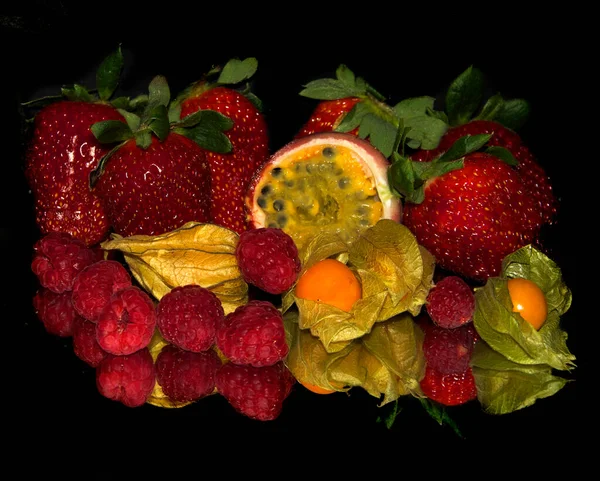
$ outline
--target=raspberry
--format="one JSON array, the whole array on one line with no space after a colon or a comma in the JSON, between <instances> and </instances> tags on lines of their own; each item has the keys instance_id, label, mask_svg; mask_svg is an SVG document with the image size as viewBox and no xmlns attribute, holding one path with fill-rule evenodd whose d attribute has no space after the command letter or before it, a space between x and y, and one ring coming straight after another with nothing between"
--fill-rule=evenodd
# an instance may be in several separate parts
<instances>
[{"instance_id":1,"label":"raspberry","mask_svg":"<svg viewBox=\"0 0 600 481\"><path fill-rule=\"evenodd\" d=\"M475 308L475 298L471 287L461 278L457 276L446 276L435 284L427 296L426 309L433 322L442 327L449 328L454 328L471 321Z\"/></svg>"},{"instance_id":2,"label":"raspberry","mask_svg":"<svg viewBox=\"0 0 600 481\"><path fill-rule=\"evenodd\" d=\"M74 307L81 316L90 321L97 322L99 315L108 302L113 293L121 289L128 287L132 285L132 280L130 274L120 262L113 260L102 260L88 266L78 274L73 285L72 299Z\"/></svg>"},{"instance_id":3,"label":"raspberry","mask_svg":"<svg viewBox=\"0 0 600 481\"><path fill-rule=\"evenodd\" d=\"M120 402L129 407L137 407L144 404L154 389L155 381L155 371L153 359L149 350L145 348L132 354L121 356L109 355L96 367L96 383L99 393L109 399Z\"/></svg>"},{"instance_id":4,"label":"raspberry","mask_svg":"<svg viewBox=\"0 0 600 481\"><path fill-rule=\"evenodd\" d=\"M101 348L96 339L96 325L80 316L75 320L72 340L73 344L73 349L76 356L90 366L96 368L103 359L107 357L108 353Z\"/></svg>"},{"instance_id":5,"label":"raspberry","mask_svg":"<svg viewBox=\"0 0 600 481\"><path fill-rule=\"evenodd\" d=\"M215 377L218 369L221 365L220 359L215 351L211 349L203 352L191 352L169 344L164 347L158 355L155 364L157 382L161 387L165 395L173 402L194 402L212 393L215 387Z\"/></svg>"},{"instance_id":6,"label":"raspberry","mask_svg":"<svg viewBox=\"0 0 600 481\"><path fill-rule=\"evenodd\" d=\"M428 366L444 374L460 373L465 371L469 366L474 344L474 330L472 323L452 329L448 329L440 327L430 322L428 324L421 322L420 324L424 331L423 350Z\"/></svg>"},{"instance_id":7,"label":"raspberry","mask_svg":"<svg viewBox=\"0 0 600 481\"><path fill-rule=\"evenodd\" d=\"M71 293L67 291L59 293L53 291L48 288L42 288L35 293L33 300L33 305L37 315L48 333L61 337L70 337L73 335L74 325L79 315L72 306L71 299Z\"/></svg>"},{"instance_id":8,"label":"raspberry","mask_svg":"<svg viewBox=\"0 0 600 481\"><path fill-rule=\"evenodd\" d=\"M286 340L282 314L271 302L259 300L252 300L226 315L221 323L217 326L216 343L224 356L234 363L250 365L257 367L272 365L284 359L289 350Z\"/></svg>"},{"instance_id":9,"label":"raspberry","mask_svg":"<svg viewBox=\"0 0 600 481\"><path fill-rule=\"evenodd\" d=\"M262 421L275 420L282 411L283 401L287 398L296 380L282 361L270 366L256 367L245 365L238 365L228 362L217 371L216 380L217 391L225 398L236 411L250 418Z\"/></svg>"},{"instance_id":10,"label":"raspberry","mask_svg":"<svg viewBox=\"0 0 600 481\"><path fill-rule=\"evenodd\" d=\"M109 353L116 355L125 355L133 353L145 347L150 343L156 324L156 316L154 303L146 292L135 286L130 286L114 293L100 315L96 324L96 337L101 348Z\"/></svg>"},{"instance_id":11,"label":"raspberry","mask_svg":"<svg viewBox=\"0 0 600 481\"><path fill-rule=\"evenodd\" d=\"M41 285L57 293L71 291L75 278L79 272L89 265L101 259L99 251L89 248L80 240L67 233L59 232L51 232L43 237L34 244L34 253L31 268Z\"/></svg>"},{"instance_id":12,"label":"raspberry","mask_svg":"<svg viewBox=\"0 0 600 481\"><path fill-rule=\"evenodd\" d=\"M161 298L157 306L157 327L165 340L183 349L195 352L200 352L208 350L215 344L216 326L224 319L224 310L218 297L208 289L195 285L185 285L173 289Z\"/></svg>"},{"instance_id":13,"label":"raspberry","mask_svg":"<svg viewBox=\"0 0 600 481\"><path fill-rule=\"evenodd\" d=\"M444 405L451 406L462 404L477 398L477 391L474 377L470 367L463 372L450 374L444 374L427 366L424 378L421 380L420 385L423 392L427 397L435 401Z\"/></svg>"},{"instance_id":14,"label":"raspberry","mask_svg":"<svg viewBox=\"0 0 600 481\"><path fill-rule=\"evenodd\" d=\"M270 294L281 294L292 286L297 279L301 266L296 245L291 237L281 229L275 228L258 228L241 232L236 249L236 256L239 268L245 281Z\"/></svg>"}]
</instances>

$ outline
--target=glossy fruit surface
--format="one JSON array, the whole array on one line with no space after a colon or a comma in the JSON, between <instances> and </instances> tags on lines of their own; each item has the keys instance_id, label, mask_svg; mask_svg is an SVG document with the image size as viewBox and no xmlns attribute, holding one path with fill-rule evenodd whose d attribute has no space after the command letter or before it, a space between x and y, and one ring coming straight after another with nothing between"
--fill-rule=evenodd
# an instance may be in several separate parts
<instances>
[{"instance_id":1,"label":"glossy fruit surface","mask_svg":"<svg viewBox=\"0 0 600 481\"><path fill-rule=\"evenodd\" d=\"M401 207L399 199L391 194L387 177L388 160L367 142L350 134L334 133L317 133L291 142L275 153L265 165L254 177L246 198L246 207L252 227L277 227L290 234L300 249L307 239L318 232L337 233L346 240L351 240L360 232L384 218L400 221Z\"/></svg>"},{"instance_id":2,"label":"glossy fruit surface","mask_svg":"<svg viewBox=\"0 0 600 481\"><path fill-rule=\"evenodd\" d=\"M351 269L342 262L335 259L330 258L320 261L311 267L304 272L298 281L295 288L295 294L298 298L310 300L334 306L344 311L349 312L356 301L361 298L362 293L362 289L359 281Z\"/></svg>"},{"instance_id":3,"label":"glossy fruit surface","mask_svg":"<svg viewBox=\"0 0 600 481\"><path fill-rule=\"evenodd\" d=\"M512 278L507 281L507 285L510 297L513 304L513 311L518 313L538 331L546 321L548 310L546 297L538 285L533 281L523 278Z\"/></svg>"}]
</instances>

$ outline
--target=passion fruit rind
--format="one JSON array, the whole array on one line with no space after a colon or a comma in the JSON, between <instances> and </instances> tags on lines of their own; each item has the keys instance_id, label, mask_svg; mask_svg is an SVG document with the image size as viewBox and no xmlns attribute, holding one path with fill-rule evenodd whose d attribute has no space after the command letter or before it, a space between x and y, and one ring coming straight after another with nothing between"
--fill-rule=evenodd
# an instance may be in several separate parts
<instances>
[{"instance_id":1,"label":"passion fruit rind","mask_svg":"<svg viewBox=\"0 0 600 481\"><path fill-rule=\"evenodd\" d=\"M299 248L317 232L325 231L341 235L345 240L350 241L360 232L382 219L401 220L401 202L389 188L387 172L390 162L368 142L349 134L333 132L329 133L319 133L293 140L271 156L269 160L253 177L245 200L249 224L254 228L267 227L280 228L290 234Z\"/></svg>"}]
</instances>

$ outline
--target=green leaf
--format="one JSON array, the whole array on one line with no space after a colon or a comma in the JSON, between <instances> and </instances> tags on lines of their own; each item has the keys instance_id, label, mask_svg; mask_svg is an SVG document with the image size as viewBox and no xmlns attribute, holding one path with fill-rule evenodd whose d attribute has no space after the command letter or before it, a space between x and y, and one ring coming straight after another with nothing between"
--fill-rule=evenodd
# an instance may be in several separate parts
<instances>
[{"instance_id":1,"label":"green leaf","mask_svg":"<svg viewBox=\"0 0 600 481\"><path fill-rule=\"evenodd\" d=\"M137 115L124 109L118 109L119 113L124 117L131 132L134 132L138 130L140 125L140 117Z\"/></svg>"},{"instance_id":2,"label":"green leaf","mask_svg":"<svg viewBox=\"0 0 600 481\"><path fill-rule=\"evenodd\" d=\"M355 129L359 127L365 115L370 114L370 109L363 102L359 102L353 106L350 111L345 114L339 124L335 128L336 131L341 132L350 132Z\"/></svg>"},{"instance_id":3,"label":"green leaf","mask_svg":"<svg viewBox=\"0 0 600 481\"><path fill-rule=\"evenodd\" d=\"M123 57L120 45L117 50L105 58L103 62L100 65L96 74L96 86L98 93L100 99L106 101L112 96L118 85L123 65Z\"/></svg>"},{"instance_id":4,"label":"green leaf","mask_svg":"<svg viewBox=\"0 0 600 481\"><path fill-rule=\"evenodd\" d=\"M78 84L74 84L72 89L66 88L61 88L61 94L69 100L74 101L92 102L94 99L92 96L84 86Z\"/></svg>"},{"instance_id":5,"label":"green leaf","mask_svg":"<svg viewBox=\"0 0 600 481\"><path fill-rule=\"evenodd\" d=\"M391 429L398 415L402 410L398 400L396 400L393 402L385 405L379 410L381 411L376 420L377 423L384 423L387 429Z\"/></svg>"},{"instance_id":6,"label":"green leaf","mask_svg":"<svg viewBox=\"0 0 600 481\"><path fill-rule=\"evenodd\" d=\"M132 131L126 123L116 120L108 120L102 121L96 123L91 126L91 131L99 142L104 143L109 143L120 142L127 139L132 138Z\"/></svg>"},{"instance_id":7,"label":"green leaf","mask_svg":"<svg viewBox=\"0 0 600 481\"><path fill-rule=\"evenodd\" d=\"M369 113L362 118L359 129L359 137L364 139L369 138L371 144L379 150L386 158L390 156L394 148L397 132L397 128L393 125L375 114Z\"/></svg>"},{"instance_id":8,"label":"green leaf","mask_svg":"<svg viewBox=\"0 0 600 481\"><path fill-rule=\"evenodd\" d=\"M518 130L524 125L528 118L530 113L530 105L526 100L520 99L512 99L504 102L501 109L497 112L494 120L500 123L510 129L514 130Z\"/></svg>"},{"instance_id":9,"label":"green leaf","mask_svg":"<svg viewBox=\"0 0 600 481\"><path fill-rule=\"evenodd\" d=\"M336 79L317 79L306 84L304 89L300 91L300 95L306 97L319 100L333 100L351 97L363 97L367 94L364 89L360 89L354 86L350 86L344 82Z\"/></svg>"},{"instance_id":10,"label":"green leaf","mask_svg":"<svg viewBox=\"0 0 600 481\"><path fill-rule=\"evenodd\" d=\"M509 150L503 147L497 146L489 146L485 152L498 158L505 162L507 164L512 166L516 166L520 163Z\"/></svg>"},{"instance_id":11,"label":"green leaf","mask_svg":"<svg viewBox=\"0 0 600 481\"><path fill-rule=\"evenodd\" d=\"M151 81L149 85L148 106L149 111L152 111L156 106L161 105L167 107L169 103L170 99L170 89L167 82L166 77L159 75L154 77Z\"/></svg>"},{"instance_id":12,"label":"green leaf","mask_svg":"<svg viewBox=\"0 0 600 481\"><path fill-rule=\"evenodd\" d=\"M388 175L391 185L398 193L407 198L411 198L415 190L415 186L416 176L413 167L413 162L408 158L395 153L392 156L392 163L388 170Z\"/></svg>"},{"instance_id":13,"label":"green leaf","mask_svg":"<svg viewBox=\"0 0 600 481\"><path fill-rule=\"evenodd\" d=\"M157 105L152 111L149 115L148 128L160 139L158 140L164 141L169 134L170 126L167 109L167 107L163 105Z\"/></svg>"},{"instance_id":14,"label":"green leaf","mask_svg":"<svg viewBox=\"0 0 600 481\"><path fill-rule=\"evenodd\" d=\"M430 109L433 109L435 98L428 96L420 96L422 97L417 97L405 99L396 104L393 109L400 118L406 119L418 116L423 116L427 114Z\"/></svg>"},{"instance_id":15,"label":"green leaf","mask_svg":"<svg viewBox=\"0 0 600 481\"><path fill-rule=\"evenodd\" d=\"M250 57L243 60L237 59L232 59L227 62L220 73L217 83L231 85L237 84L251 77L256 73L258 65L257 58Z\"/></svg>"},{"instance_id":16,"label":"green leaf","mask_svg":"<svg viewBox=\"0 0 600 481\"><path fill-rule=\"evenodd\" d=\"M143 130L135 132L135 135L136 145L140 148L144 150L148 148L151 145L152 141L152 135L150 131L146 130Z\"/></svg>"},{"instance_id":17,"label":"green leaf","mask_svg":"<svg viewBox=\"0 0 600 481\"><path fill-rule=\"evenodd\" d=\"M194 141L204 148L219 153L227 153L231 151L232 147L230 140L223 132L229 130L233 125L233 121L228 117L218 112L210 110L201 110L183 119L182 122L174 126L174 131L186 136ZM185 127L185 125L193 125L190 127Z\"/></svg>"},{"instance_id":18,"label":"green leaf","mask_svg":"<svg viewBox=\"0 0 600 481\"><path fill-rule=\"evenodd\" d=\"M478 109L483 99L484 91L484 74L478 69L470 66L452 82L446 94L446 110L451 126L461 125L471 120L473 116Z\"/></svg>"},{"instance_id":19,"label":"green leaf","mask_svg":"<svg viewBox=\"0 0 600 481\"><path fill-rule=\"evenodd\" d=\"M493 120L499 111L501 110L504 103L504 100L500 94L495 94L488 99L484 105L480 113L474 119L481 120Z\"/></svg>"},{"instance_id":20,"label":"green leaf","mask_svg":"<svg viewBox=\"0 0 600 481\"><path fill-rule=\"evenodd\" d=\"M442 136L448 129L448 125L444 120L432 115L435 98L423 96L403 100L394 106L393 110L399 118L403 119L405 126L411 130L407 133L408 145L415 149L419 148L429 150L437 147Z\"/></svg>"},{"instance_id":21,"label":"green leaf","mask_svg":"<svg viewBox=\"0 0 600 481\"><path fill-rule=\"evenodd\" d=\"M419 398L421 404L427 413L441 426L446 425L450 427L459 438L464 438L456 423L449 415L446 408L442 405L434 402L428 399L423 398Z\"/></svg>"},{"instance_id":22,"label":"green leaf","mask_svg":"<svg viewBox=\"0 0 600 481\"><path fill-rule=\"evenodd\" d=\"M462 137L455 141L453 145L439 158L440 163L454 160L461 158L470 153L477 151L487 143L493 134L478 134L476 135L467 135Z\"/></svg>"},{"instance_id":23,"label":"green leaf","mask_svg":"<svg viewBox=\"0 0 600 481\"><path fill-rule=\"evenodd\" d=\"M347 66L342 64L336 70L336 78L342 82L342 83L347 85L353 89L356 85L356 78L354 74Z\"/></svg>"},{"instance_id":24,"label":"green leaf","mask_svg":"<svg viewBox=\"0 0 600 481\"><path fill-rule=\"evenodd\" d=\"M121 96L110 101L110 104L114 107L118 109L122 109L127 110L130 108L131 102L129 98L124 96Z\"/></svg>"}]
</instances>

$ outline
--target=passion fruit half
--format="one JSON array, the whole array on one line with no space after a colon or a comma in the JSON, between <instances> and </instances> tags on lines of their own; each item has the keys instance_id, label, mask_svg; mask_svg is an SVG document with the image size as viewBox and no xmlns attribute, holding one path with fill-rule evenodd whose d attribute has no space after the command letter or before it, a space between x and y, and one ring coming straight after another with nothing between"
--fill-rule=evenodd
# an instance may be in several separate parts
<instances>
[{"instance_id":1,"label":"passion fruit half","mask_svg":"<svg viewBox=\"0 0 600 481\"><path fill-rule=\"evenodd\" d=\"M263 167L256 172L250 184L245 200L245 205L249 223L252 228L273 227L282 229L292 237L299 248L315 233L326 231L339 234L348 243L365 229L373 225L380 219L389 219L400 222L402 210L400 199L392 193L388 181L389 162L383 154L366 141L348 133L328 132L314 134L293 140L273 154Z\"/></svg>"}]
</instances>

